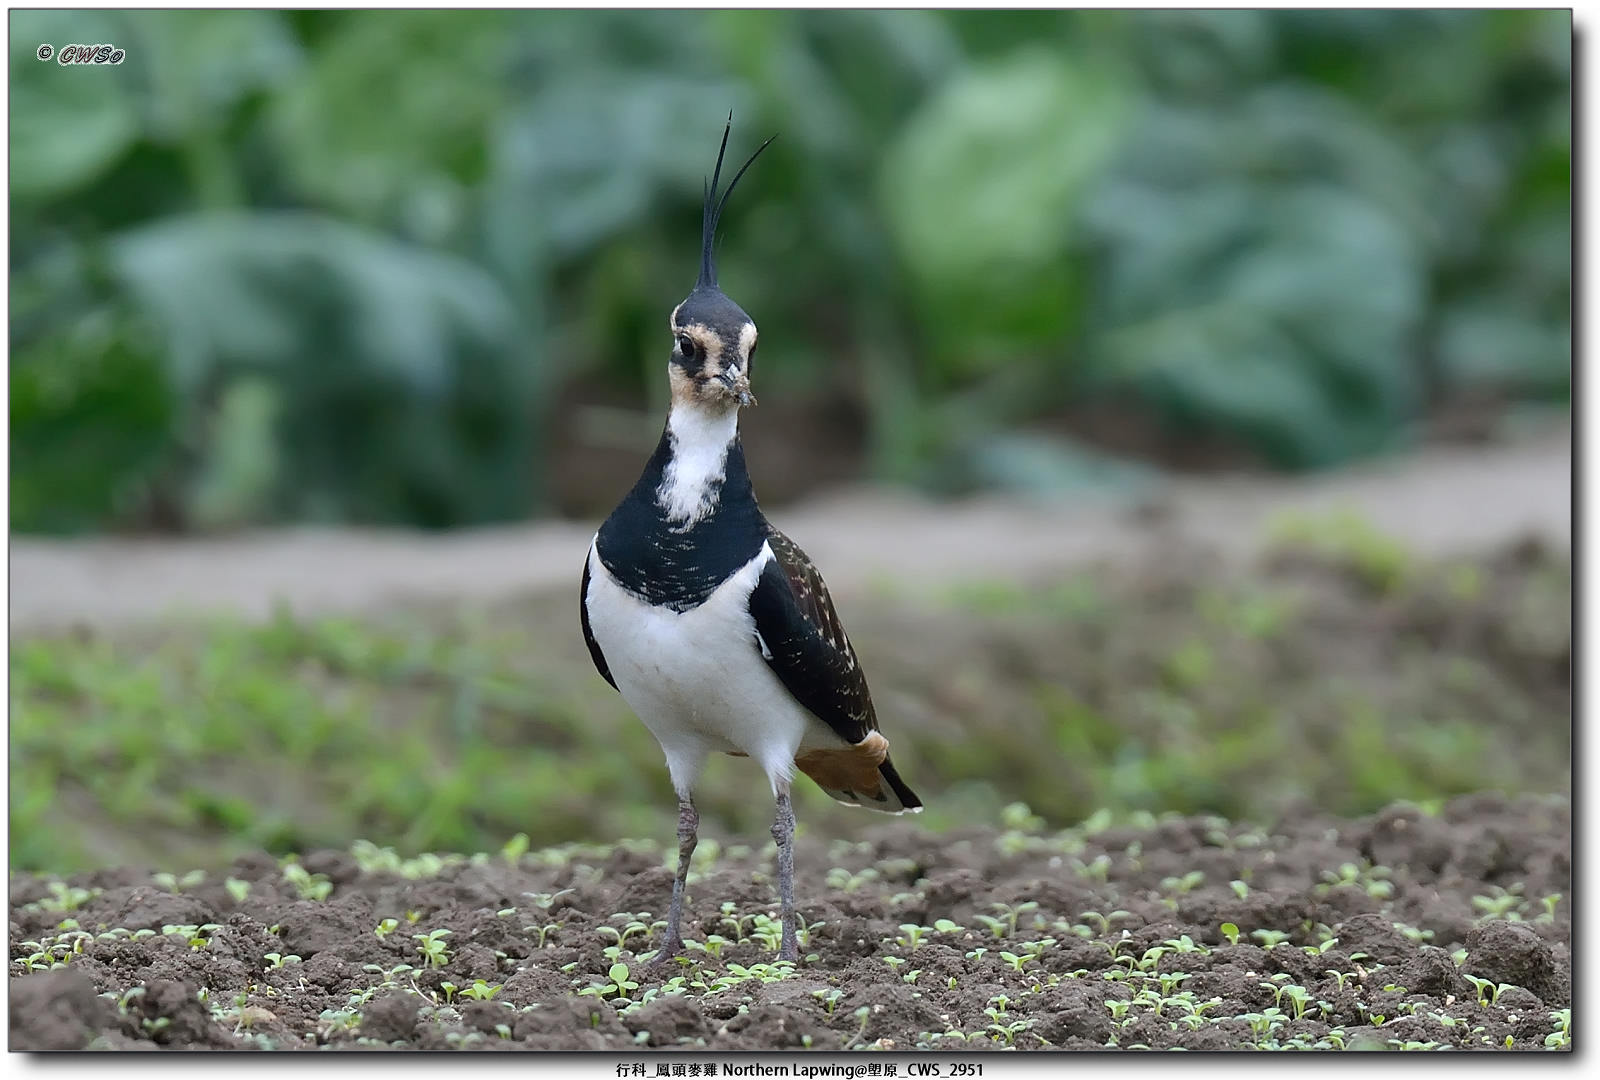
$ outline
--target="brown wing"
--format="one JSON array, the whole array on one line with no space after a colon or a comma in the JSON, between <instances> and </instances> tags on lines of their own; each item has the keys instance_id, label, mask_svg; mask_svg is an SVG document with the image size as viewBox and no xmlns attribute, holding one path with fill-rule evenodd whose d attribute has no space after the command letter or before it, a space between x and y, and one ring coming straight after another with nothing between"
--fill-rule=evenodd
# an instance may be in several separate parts
<instances>
[{"instance_id":1,"label":"brown wing","mask_svg":"<svg viewBox=\"0 0 1600 1080\"><path fill-rule=\"evenodd\" d=\"M867 682L819 572L797 545L773 528L767 540L776 558L765 567L749 601L763 656L791 694L838 735L844 744L836 748L811 748L797 755L795 764L837 800L890 812L919 811L922 802L901 779L888 757L888 741L880 734Z\"/></svg>"},{"instance_id":2,"label":"brown wing","mask_svg":"<svg viewBox=\"0 0 1600 1080\"><path fill-rule=\"evenodd\" d=\"M762 581L751 601L769 661L795 697L850 744L858 744L877 728L876 714L866 680L819 571L795 542L773 528L767 540L776 558L764 578L776 570L782 579Z\"/></svg>"}]
</instances>

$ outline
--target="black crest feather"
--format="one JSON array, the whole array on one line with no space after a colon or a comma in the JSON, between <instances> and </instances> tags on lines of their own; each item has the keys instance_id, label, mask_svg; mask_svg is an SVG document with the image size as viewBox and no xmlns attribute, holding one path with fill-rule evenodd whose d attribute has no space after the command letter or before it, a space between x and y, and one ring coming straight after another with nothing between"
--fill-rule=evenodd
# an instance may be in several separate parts
<instances>
[{"instance_id":1,"label":"black crest feather","mask_svg":"<svg viewBox=\"0 0 1600 1080\"><path fill-rule=\"evenodd\" d=\"M773 136L761 144L734 176L718 200L718 188L720 181L720 174L731 129L731 111L722 138L714 174L704 191L702 238L702 258L698 285L702 287L715 287L717 283L713 252L716 228L729 197L740 179L757 158L777 136Z\"/></svg>"}]
</instances>

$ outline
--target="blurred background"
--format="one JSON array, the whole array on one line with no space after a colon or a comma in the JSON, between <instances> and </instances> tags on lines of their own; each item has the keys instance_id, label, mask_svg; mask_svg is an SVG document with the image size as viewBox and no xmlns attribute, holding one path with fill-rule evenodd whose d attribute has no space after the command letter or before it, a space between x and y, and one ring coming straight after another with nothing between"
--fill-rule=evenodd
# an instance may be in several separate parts
<instances>
[{"instance_id":1,"label":"blurred background","mask_svg":"<svg viewBox=\"0 0 1600 1080\"><path fill-rule=\"evenodd\" d=\"M701 188L730 108L735 159L780 132L726 213L718 252L722 286L759 321L765 347L744 435L764 505L776 511L850 487L859 514L899 497L1016 499L1055 507L1148 501L1174 478L1250 476L1296 486L1337 467L1468 445L1493 448L1563 423L1571 391L1571 23L1567 12L14 12L10 18L10 524L38 558L73 559L71 537L129 538L141 548L283 525L448 530L523 522L577 522L562 593L384 613L105 627L92 618L13 636L12 863L62 866L370 840L410 849L670 833L670 795L657 750L576 651L571 595L587 530L631 483L662 425L669 313L696 275ZM1206 562L983 584L995 548L977 545L961 584L859 576L845 615L879 690L906 718L895 754L924 769L954 815L1022 797L1055 820L1109 808L1267 814L1306 804L1344 812L1486 786L1557 791L1567 784L1570 567L1566 552L1524 547L1439 561L1351 517L1276 520L1273 565L1227 578ZM34 59L39 43L111 42L128 51L122 66L78 70ZM732 829L765 820L732 779L706 800Z\"/></svg>"}]
</instances>

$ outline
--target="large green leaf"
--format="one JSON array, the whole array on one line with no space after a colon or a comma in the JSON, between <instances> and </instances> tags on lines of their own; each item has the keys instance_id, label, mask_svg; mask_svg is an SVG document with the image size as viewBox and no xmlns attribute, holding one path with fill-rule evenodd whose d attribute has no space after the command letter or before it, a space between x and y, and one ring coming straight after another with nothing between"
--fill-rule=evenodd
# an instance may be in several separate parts
<instances>
[{"instance_id":1,"label":"large green leaf","mask_svg":"<svg viewBox=\"0 0 1600 1080\"><path fill-rule=\"evenodd\" d=\"M132 65L78 67L37 60L35 52L42 43L55 47L71 43L116 43L122 36L121 14L114 12L33 11L12 13L10 31L10 188L12 201L64 196L99 177L139 138L142 129Z\"/></svg>"},{"instance_id":2,"label":"large green leaf","mask_svg":"<svg viewBox=\"0 0 1600 1080\"><path fill-rule=\"evenodd\" d=\"M1075 318L1070 274L1064 262L1080 203L1123 139L1131 98L1125 82L1103 67L1034 46L998 61L960 71L921 107L886 153L877 189L881 207L921 301L935 358L959 371L992 367L1011 350L1065 337Z\"/></svg>"},{"instance_id":3,"label":"large green leaf","mask_svg":"<svg viewBox=\"0 0 1600 1080\"><path fill-rule=\"evenodd\" d=\"M192 215L161 222L118 238L112 256L125 286L169 332L173 378L179 387L196 387L218 366L277 368L295 364L342 366L440 391L456 376L450 361L463 347L513 350L516 318L495 279L463 259L394 242L374 233L311 214L286 212Z\"/></svg>"},{"instance_id":4,"label":"large green leaf","mask_svg":"<svg viewBox=\"0 0 1600 1080\"><path fill-rule=\"evenodd\" d=\"M1058 257L1064 249L1073 214L1089 184L1105 166L1120 143L1129 99L1125 86L1103 69L1039 48L960 73L925 103L885 155L878 193L912 274L933 286L961 285L1005 265L1040 266Z\"/></svg>"}]
</instances>

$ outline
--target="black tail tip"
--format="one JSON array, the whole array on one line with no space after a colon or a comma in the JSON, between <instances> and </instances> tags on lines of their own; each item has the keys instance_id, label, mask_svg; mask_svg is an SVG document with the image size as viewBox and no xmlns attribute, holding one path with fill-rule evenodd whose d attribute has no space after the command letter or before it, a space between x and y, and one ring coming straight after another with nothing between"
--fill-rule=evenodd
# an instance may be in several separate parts
<instances>
[{"instance_id":1,"label":"black tail tip","mask_svg":"<svg viewBox=\"0 0 1600 1080\"><path fill-rule=\"evenodd\" d=\"M905 809L909 811L921 810L923 806L922 800L905 784L890 760L886 758L879 767L880 775L888 784Z\"/></svg>"}]
</instances>

